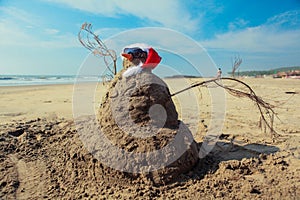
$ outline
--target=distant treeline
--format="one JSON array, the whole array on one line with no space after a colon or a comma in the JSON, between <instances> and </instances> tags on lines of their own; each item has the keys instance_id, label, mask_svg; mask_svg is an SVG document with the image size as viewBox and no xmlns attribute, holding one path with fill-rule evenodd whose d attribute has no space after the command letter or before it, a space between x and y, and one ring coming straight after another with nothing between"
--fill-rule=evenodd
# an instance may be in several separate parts
<instances>
[{"instance_id":1,"label":"distant treeline","mask_svg":"<svg viewBox=\"0 0 300 200\"><path fill-rule=\"evenodd\" d=\"M185 75L175 75L171 76L167 76L164 78L201 78L201 76L186 75Z\"/></svg>"},{"instance_id":2,"label":"distant treeline","mask_svg":"<svg viewBox=\"0 0 300 200\"><path fill-rule=\"evenodd\" d=\"M295 66L291 67L284 67L267 70L258 71L252 70L254 71L246 71L236 72L235 76L255 76L270 75L277 74L279 72L287 72L295 70L300 70L300 66ZM229 75L231 75L231 72L228 72Z\"/></svg>"}]
</instances>

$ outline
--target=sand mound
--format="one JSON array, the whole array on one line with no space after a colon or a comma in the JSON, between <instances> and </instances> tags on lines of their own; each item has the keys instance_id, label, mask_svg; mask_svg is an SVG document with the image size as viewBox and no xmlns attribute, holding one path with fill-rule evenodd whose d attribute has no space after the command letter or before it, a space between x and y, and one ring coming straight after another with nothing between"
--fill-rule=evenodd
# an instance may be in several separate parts
<instances>
[{"instance_id":1,"label":"sand mound","mask_svg":"<svg viewBox=\"0 0 300 200\"><path fill-rule=\"evenodd\" d=\"M164 184L177 178L180 174L188 171L195 165L198 160L198 151L197 146L189 129L185 126L183 122L179 121L175 106L172 100L167 86L160 78L149 72L144 72L128 78L116 78L111 85L99 109L98 117L103 134L109 139L111 143L121 149L126 151L128 155L119 159L126 163L118 169L129 173L129 177L131 173L131 178L146 177L156 184Z\"/></svg>"},{"instance_id":2,"label":"sand mound","mask_svg":"<svg viewBox=\"0 0 300 200\"><path fill-rule=\"evenodd\" d=\"M298 199L300 190L299 159L293 159L291 153L286 151L279 152L277 147L256 144L255 148L250 144L246 146L233 145L225 140L219 142L215 149L205 158L197 162L196 166L188 173L179 175L177 181L166 185L159 186L141 176L131 180L131 174L119 173L103 165L88 152L82 143L73 123L62 119L37 119L26 122L0 125L0 199L59 199L63 198L70 199L88 198L93 199L103 199L107 198L120 199L137 199L200 198L209 199L213 198L232 199L267 199L271 197L275 199ZM263 148L267 154L254 150Z\"/></svg>"}]
</instances>

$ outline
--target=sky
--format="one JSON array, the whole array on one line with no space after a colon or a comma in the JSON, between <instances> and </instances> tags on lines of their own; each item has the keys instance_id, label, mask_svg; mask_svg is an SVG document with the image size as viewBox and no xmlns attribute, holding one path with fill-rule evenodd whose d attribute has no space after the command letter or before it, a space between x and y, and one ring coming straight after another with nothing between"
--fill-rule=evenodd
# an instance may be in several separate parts
<instances>
[{"instance_id":1,"label":"sky","mask_svg":"<svg viewBox=\"0 0 300 200\"><path fill-rule=\"evenodd\" d=\"M225 73L231 71L232 61L235 57L240 57L243 61L240 67L240 71L253 70L264 70L287 66L300 66L300 0L254 0L250 1L242 0L154 0L150 1L126 0L119 1L114 0L0 0L0 74L67 75L75 75L90 52L82 46L78 40L77 35L83 22L93 23L93 29L108 46L120 54L121 46L137 42L143 42L157 48L163 58L162 67L176 65L176 70L181 70L181 73L192 74L190 68L185 66L184 62L209 68L221 67ZM212 59L211 64L206 64L206 59ZM175 62L176 56L182 58ZM172 57L171 52L177 55ZM208 72L213 73L214 69Z\"/></svg>"}]
</instances>

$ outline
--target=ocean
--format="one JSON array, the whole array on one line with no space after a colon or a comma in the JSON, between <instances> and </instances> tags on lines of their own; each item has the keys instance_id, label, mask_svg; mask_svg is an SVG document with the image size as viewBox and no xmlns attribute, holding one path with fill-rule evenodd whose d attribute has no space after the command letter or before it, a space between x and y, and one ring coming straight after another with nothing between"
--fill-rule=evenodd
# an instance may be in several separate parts
<instances>
[{"instance_id":1,"label":"ocean","mask_svg":"<svg viewBox=\"0 0 300 200\"><path fill-rule=\"evenodd\" d=\"M10 86L41 85L64 84L73 84L78 81L83 82L90 82L101 81L99 76L82 76L78 77L75 75L0 75L0 86Z\"/></svg>"}]
</instances>

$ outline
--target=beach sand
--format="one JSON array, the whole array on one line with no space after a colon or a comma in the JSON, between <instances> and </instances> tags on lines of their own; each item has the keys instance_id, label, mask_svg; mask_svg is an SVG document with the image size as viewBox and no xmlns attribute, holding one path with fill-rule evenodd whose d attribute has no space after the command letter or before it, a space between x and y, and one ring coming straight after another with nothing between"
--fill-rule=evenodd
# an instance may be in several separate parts
<instances>
[{"instance_id":1,"label":"beach sand","mask_svg":"<svg viewBox=\"0 0 300 200\"><path fill-rule=\"evenodd\" d=\"M125 181L116 177L108 176L107 169L86 150L76 131L73 120L72 102L73 94L73 85L24 86L14 87L0 87L0 199L39 199L43 198L54 199L76 199L80 198L91 199L156 199L219 199L300 199L300 114L299 110L300 100L300 81L289 79L260 79L248 78L243 80L253 88L256 94L277 107L273 110L279 115L274 121L274 128L281 136L273 141L269 130L259 127L259 111L253 102L245 98L239 98L226 94L225 101L212 101L209 91L214 92L217 88L196 88L178 95L173 98L181 120L191 129L196 141L200 147L205 138L208 130L218 127L223 124L221 133L217 133L220 137L211 152L203 158L199 162L190 173L180 175L176 181L162 186L156 186L143 179L139 180ZM194 79L183 80L177 79L166 79L172 93L184 87L183 82L191 83L200 80ZM105 95L105 87L100 84L95 93L94 105L96 109L101 100L101 95ZM225 116L221 119L210 120L214 113L222 113L222 108L225 108ZM219 108L212 112L212 105Z\"/></svg>"}]
</instances>

